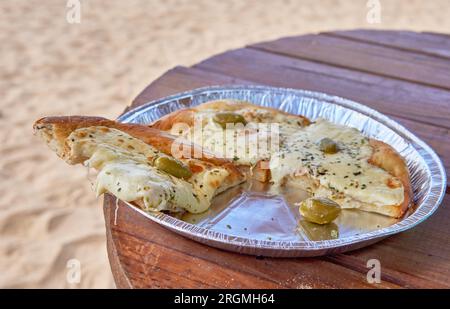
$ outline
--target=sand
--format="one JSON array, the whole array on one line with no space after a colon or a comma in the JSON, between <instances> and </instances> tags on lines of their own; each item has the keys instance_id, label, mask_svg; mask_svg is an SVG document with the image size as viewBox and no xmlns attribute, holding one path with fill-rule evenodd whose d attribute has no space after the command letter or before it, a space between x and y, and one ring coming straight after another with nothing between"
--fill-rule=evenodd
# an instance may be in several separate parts
<instances>
[{"instance_id":1,"label":"sand","mask_svg":"<svg viewBox=\"0 0 450 309\"><path fill-rule=\"evenodd\" d=\"M98 0L82 1L81 24L70 24L65 20L67 0L1 0L0 5L0 177L0 287L83 288L103 288L114 287L106 252L104 222L100 199L96 199L92 191L84 168L68 166L47 149L32 133L31 127L34 120L45 115L81 114L114 117L150 82L175 65L190 65L214 54L251 43L285 36L336 29L367 28L422 30L450 32L450 3L446 0L438 1L382 0L381 24L367 24L366 19L366 1L326 1L224 0L146 1ZM67 262L72 259L79 260L81 268L80 283L69 283Z\"/></svg>"}]
</instances>

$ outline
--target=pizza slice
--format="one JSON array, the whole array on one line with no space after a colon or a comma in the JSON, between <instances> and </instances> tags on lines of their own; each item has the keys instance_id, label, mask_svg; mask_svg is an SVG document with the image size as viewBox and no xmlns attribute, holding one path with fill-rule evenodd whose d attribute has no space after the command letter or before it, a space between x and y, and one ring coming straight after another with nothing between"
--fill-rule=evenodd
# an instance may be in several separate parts
<instances>
[{"instance_id":1,"label":"pizza slice","mask_svg":"<svg viewBox=\"0 0 450 309\"><path fill-rule=\"evenodd\" d=\"M125 124L98 117L67 116L69 117L48 117L38 120L34 125L35 133L40 136L56 154L70 164L83 164L98 171L95 184L95 189L98 195L108 192L125 201L133 203L146 211L159 211L200 213L207 210L214 196L245 181L245 175L228 160L215 157L189 143L184 145L189 152L178 153L177 157L172 156L174 144L178 142L175 136L138 124ZM195 152L197 157L192 157Z\"/></svg>"},{"instance_id":2,"label":"pizza slice","mask_svg":"<svg viewBox=\"0 0 450 309\"><path fill-rule=\"evenodd\" d=\"M390 146L383 142L366 137L357 129L333 123L323 119L319 119L303 129L289 136L277 152L273 153L270 163L271 180L276 186L306 190L312 197L332 199L343 208L354 209L378 213L397 218L402 216L410 204L412 195L408 168L403 158Z\"/></svg>"}]
</instances>

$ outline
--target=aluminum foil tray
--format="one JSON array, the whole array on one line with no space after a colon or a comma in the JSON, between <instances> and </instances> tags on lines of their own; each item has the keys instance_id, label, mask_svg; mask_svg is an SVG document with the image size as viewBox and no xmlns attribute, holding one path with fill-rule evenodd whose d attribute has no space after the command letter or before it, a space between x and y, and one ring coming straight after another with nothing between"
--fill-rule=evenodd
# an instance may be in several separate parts
<instances>
[{"instance_id":1,"label":"aluminum foil tray","mask_svg":"<svg viewBox=\"0 0 450 309\"><path fill-rule=\"evenodd\" d=\"M202 88L178 94L145 104L122 115L118 120L122 122L147 124L173 111L218 99L236 99L249 101L264 106L275 107L290 113L303 115L313 120L319 117L341 124L357 128L367 136L386 142L395 148L406 160L410 171L415 203L401 220L397 220L380 215L354 210L344 210L331 227L305 225L296 207L289 202L289 197L269 194L260 185L247 183L223 193L216 197L210 210L202 215L186 215L180 218L161 213L147 213L127 203L127 205L153 221L181 235L211 246L240 253L263 256L282 257L294 257L317 256L347 251L363 247L389 236L412 228L429 217L439 206L445 193L446 177L443 165L436 153L425 143L398 123L378 112L361 104L345 99L320 93L300 90L275 88L260 86L228 86ZM338 238L330 238L330 227L338 231Z\"/></svg>"}]
</instances>

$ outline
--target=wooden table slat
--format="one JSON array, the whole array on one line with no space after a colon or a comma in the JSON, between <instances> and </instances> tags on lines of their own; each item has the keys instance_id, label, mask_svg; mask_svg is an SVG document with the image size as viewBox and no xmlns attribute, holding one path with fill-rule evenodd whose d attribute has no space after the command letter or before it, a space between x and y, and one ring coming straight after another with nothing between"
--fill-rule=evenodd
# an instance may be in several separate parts
<instances>
[{"instance_id":1,"label":"wooden table slat","mask_svg":"<svg viewBox=\"0 0 450 309\"><path fill-rule=\"evenodd\" d=\"M274 53L281 54L301 59L309 60L359 71L368 72L382 76L391 77L414 82L430 86L450 89L450 62L439 58L398 49L394 49L362 42L355 41L323 34L317 35L309 35L292 38L285 38L274 41L252 45L252 47Z\"/></svg>"},{"instance_id":2,"label":"wooden table slat","mask_svg":"<svg viewBox=\"0 0 450 309\"><path fill-rule=\"evenodd\" d=\"M358 30L356 31L340 31L325 33L324 34L343 38L352 39L367 43L375 44L387 47L402 49L408 51L426 54L426 55L446 58L450 59L450 37L446 36L440 36L429 33L421 33L419 37L417 33L409 31L396 31L364 30Z\"/></svg>"},{"instance_id":3,"label":"wooden table slat","mask_svg":"<svg viewBox=\"0 0 450 309\"><path fill-rule=\"evenodd\" d=\"M144 89L133 101L131 106L135 107L163 97L197 88L214 85L235 84L251 84L251 82L217 73L203 71L198 74L190 71L196 69L178 66L168 71L159 78Z\"/></svg>"},{"instance_id":4,"label":"wooden table slat","mask_svg":"<svg viewBox=\"0 0 450 309\"><path fill-rule=\"evenodd\" d=\"M184 284L189 284L188 288L195 288L204 287L217 288L222 287L249 288L253 285L263 286L267 288L279 288L284 286L271 280L261 278L253 274L241 272L221 266L220 264L214 263L201 257L197 257L187 252L182 252L169 248L174 246L172 242L162 244L161 242L155 243L155 238L143 238L143 235L130 235L120 230L112 229L117 239L122 260L125 256L129 265L125 265L126 270L132 267L133 273L139 273L139 277L131 276L131 279L135 285L148 279L152 280L152 276L164 277L168 280L175 275L179 279L184 280ZM164 237L164 241L173 240L172 238ZM149 224L153 225L156 223L146 222L142 225ZM220 279L220 286L214 283ZM161 231L162 233L166 234L168 231ZM213 271L214 275L210 275ZM195 276L191 275L195 272Z\"/></svg>"}]
</instances>

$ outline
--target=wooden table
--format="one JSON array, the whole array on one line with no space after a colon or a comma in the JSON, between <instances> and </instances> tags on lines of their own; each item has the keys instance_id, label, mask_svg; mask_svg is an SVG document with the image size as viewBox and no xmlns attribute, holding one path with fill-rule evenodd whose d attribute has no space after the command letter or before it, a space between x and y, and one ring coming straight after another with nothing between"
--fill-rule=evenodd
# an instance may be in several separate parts
<instances>
[{"instance_id":1,"label":"wooden table","mask_svg":"<svg viewBox=\"0 0 450 309\"><path fill-rule=\"evenodd\" d=\"M204 86L230 84L257 84L313 90L344 97L367 105L395 119L423 139L438 152L450 175L450 34L355 30L285 38L226 52L208 59L192 67L175 67L148 86L133 102L133 107L171 94ZM274 258L260 258L227 252L203 245L177 235L150 221L127 207L119 207L116 226L114 222L115 201L111 196L106 196L104 205L109 257L113 274L118 287L187 288L304 288L330 287L334 288L355 287L395 288L404 287L450 287L450 191L447 187L447 193L439 210L429 219L412 230L393 236L369 247L347 253L317 258L278 259ZM369 284L366 279L368 260L374 258L381 262L381 284Z\"/></svg>"}]
</instances>

